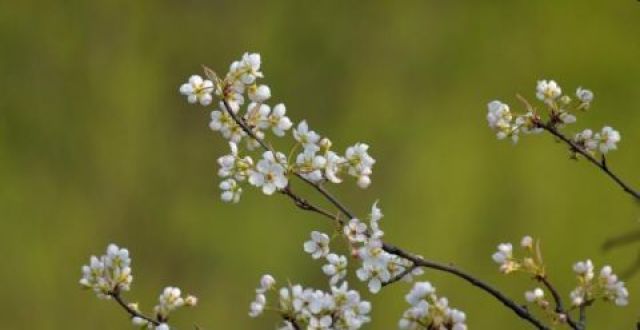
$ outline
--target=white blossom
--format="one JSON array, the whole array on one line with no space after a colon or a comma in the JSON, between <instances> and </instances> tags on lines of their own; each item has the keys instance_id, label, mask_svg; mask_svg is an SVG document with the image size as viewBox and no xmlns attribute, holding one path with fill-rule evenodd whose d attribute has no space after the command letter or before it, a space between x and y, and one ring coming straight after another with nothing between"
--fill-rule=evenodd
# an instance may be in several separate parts
<instances>
[{"instance_id":1,"label":"white blossom","mask_svg":"<svg viewBox=\"0 0 640 330\"><path fill-rule=\"evenodd\" d=\"M309 149L306 149L296 157L296 162L299 171L302 176L307 179L313 182L320 182L323 178L323 170L327 163L327 160L322 156L317 154L313 151Z\"/></svg>"},{"instance_id":2,"label":"white blossom","mask_svg":"<svg viewBox=\"0 0 640 330\"><path fill-rule=\"evenodd\" d=\"M316 153L319 149L318 143L320 139L320 137L316 132L309 129L307 122L303 120L298 125L293 131L293 135L295 140L301 144L305 150L309 150Z\"/></svg>"},{"instance_id":3,"label":"white blossom","mask_svg":"<svg viewBox=\"0 0 640 330\"><path fill-rule=\"evenodd\" d=\"M269 275L270 274L267 274L263 275L260 281L260 285L258 289L256 289L256 293L264 293L271 289L275 286L276 282L273 276Z\"/></svg>"},{"instance_id":4,"label":"white blossom","mask_svg":"<svg viewBox=\"0 0 640 330\"><path fill-rule=\"evenodd\" d=\"M628 302L629 293L623 282L618 279L617 275L614 274L611 266L606 265L601 269L600 274L600 280L602 284L605 297L609 300L613 301L616 305L621 306L626 306Z\"/></svg>"},{"instance_id":5,"label":"white blossom","mask_svg":"<svg viewBox=\"0 0 640 330\"><path fill-rule=\"evenodd\" d=\"M488 103L487 108L488 109L487 116L488 126L495 131L497 138L501 140L511 136L513 142L517 142L518 138L518 126L513 126L513 116L508 105L498 100L495 100Z\"/></svg>"},{"instance_id":6,"label":"white blossom","mask_svg":"<svg viewBox=\"0 0 640 330\"><path fill-rule=\"evenodd\" d=\"M527 235L528 236L524 236L521 241L521 247L528 249L533 249L533 239L532 237Z\"/></svg>"},{"instance_id":7,"label":"white blossom","mask_svg":"<svg viewBox=\"0 0 640 330\"><path fill-rule=\"evenodd\" d=\"M384 232L380 229L379 222L382 219L383 215L381 211L377 206L378 202L376 201L372 206L371 210L370 219L371 237L375 239L375 238L379 238L383 236Z\"/></svg>"},{"instance_id":8,"label":"white blossom","mask_svg":"<svg viewBox=\"0 0 640 330\"><path fill-rule=\"evenodd\" d=\"M165 323L162 323L158 325L155 328L155 330L170 330L170 329L169 325Z\"/></svg>"},{"instance_id":9,"label":"white blossom","mask_svg":"<svg viewBox=\"0 0 640 330\"><path fill-rule=\"evenodd\" d=\"M211 120L209 126L213 131L219 131L225 139L235 143L239 143L246 134L242 129L226 111L215 110L211 112Z\"/></svg>"},{"instance_id":10,"label":"white blossom","mask_svg":"<svg viewBox=\"0 0 640 330\"><path fill-rule=\"evenodd\" d=\"M271 128L273 133L277 136L284 136L286 131L292 127L292 123L290 119L286 115L286 108L284 104L280 103L280 104L275 105L271 113L268 118L268 123Z\"/></svg>"},{"instance_id":11,"label":"white blossom","mask_svg":"<svg viewBox=\"0 0 640 330\"><path fill-rule=\"evenodd\" d=\"M598 140L594 136L593 131L589 129L586 129L581 132L577 133L574 137L574 142L585 149L587 151L594 152L598 147Z\"/></svg>"},{"instance_id":12,"label":"white blossom","mask_svg":"<svg viewBox=\"0 0 640 330\"><path fill-rule=\"evenodd\" d=\"M266 85L256 85L254 84L247 89L249 99L254 102L261 103L265 102L267 100L271 97L271 92L270 88Z\"/></svg>"},{"instance_id":13,"label":"white blossom","mask_svg":"<svg viewBox=\"0 0 640 330\"><path fill-rule=\"evenodd\" d=\"M234 179L229 178L221 182L219 186L222 191L221 194L221 201L227 202L238 203L240 199L243 190Z\"/></svg>"},{"instance_id":14,"label":"white blossom","mask_svg":"<svg viewBox=\"0 0 640 330\"><path fill-rule=\"evenodd\" d=\"M466 330L466 314L459 310L449 307L447 298L442 297L438 297L435 292L435 288L428 282L417 282L406 297L407 302L412 306L404 312L398 324L400 329L424 329L453 330Z\"/></svg>"},{"instance_id":15,"label":"white blossom","mask_svg":"<svg viewBox=\"0 0 640 330\"><path fill-rule=\"evenodd\" d=\"M606 154L608 151L617 149L617 143L621 141L621 136L619 132L608 126L605 126L601 131L601 132L595 135L595 139L599 140L599 149L601 153Z\"/></svg>"},{"instance_id":16,"label":"white blossom","mask_svg":"<svg viewBox=\"0 0 640 330\"><path fill-rule=\"evenodd\" d=\"M333 285L337 284L339 281L346 277L347 273L347 258L344 256L331 253L332 254L327 255L326 259L328 263L322 266L322 269L325 274L330 277L330 284Z\"/></svg>"},{"instance_id":17,"label":"white blossom","mask_svg":"<svg viewBox=\"0 0 640 330\"><path fill-rule=\"evenodd\" d=\"M201 105L206 106L210 105L213 99L212 94L214 91L214 85L212 81L208 80L203 80L202 76L196 75L192 75L189 79L187 83L180 85L180 93L186 96L189 103L195 103L199 102Z\"/></svg>"},{"instance_id":18,"label":"white blossom","mask_svg":"<svg viewBox=\"0 0 640 330\"><path fill-rule=\"evenodd\" d=\"M370 183L370 176L372 173L372 167L375 163L375 161L368 153L369 146L364 143L357 143L346 150L345 156L348 168L347 170L349 175L356 177L358 180L358 185L362 188L368 187Z\"/></svg>"},{"instance_id":19,"label":"white blossom","mask_svg":"<svg viewBox=\"0 0 640 330\"><path fill-rule=\"evenodd\" d=\"M351 219L344 227L343 232L350 242L359 242L357 243L365 242L367 238L367 225L359 220L357 219Z\"/></svg>"},{"instance_id":20,"label":"white blossom","mask_svg":"<svg viewBox=\"0 0 640 330\"><path fill-rule=\"evenodd\" d=\"M190 307L195 307L198 303L198 298L192 295L188 295L188 296L184 298L184 305Z\"/></svg>"},{"instance_id":21,"label":"white blossom","mask_svg":"<svg viewBox=\"0 0 640 330\"><path fill-rule=\"evenodd\" d=\"M330 239L328 235L314 230L311 234L311 240L304 242L304 251L310 254L313 259L318 259L326 256L330 252L329 247Z\"/></svg>"},{"instance_id":22,"label":"white blossom","mask_svg":"<svg viewBox=\"0 0 640 330\"><path fill-rule=\"evenodd\" d=\"M289 184L285 167L281 164L285 157L282 153L277 153L274 155L272 151L267 151L263 154L263 158L257 163L255 170L252 170L248 182L257 187L261 187L264 194L269 195L273 194L276 190L285 188Z\"/></svg>"},{"instance_id":23,"label":"white blossom","mask_svg":"<svg viewBox=\"0 0 640 330\"><path fill-rule=\"evenodd\" d=\"M111 244L107 247L106 254L99 257L91 256L89 264L82 267L82 277L79 283L84 287L93 290L99 298L106 299L110 298L110 294L114 292L129 291L133 278L131 274L131 261L128 249L120 248L116 244Z\"/></svg>"},{"instance_id":24,"label":"white blossom","mask_svg":"<svg viewBox=\"0 0 640 330\"><path fill-rule=\"evenodd\" d=\"M576 96L581 103L580 107L579 108L587 110L594 98L594 94L591 90L585 89L581 87L578 87L576 91Z\"/></svg>"},{"instance_id":25,"label":"white blossom","mask_svg":"<svg viewBox=\"0 0 640 330\"><path fill-rule=\"evenodd\" d=\"M346 159L332 151L327 151L325 155L326 165L325 163L324 173L326 178L333 183L341 183L342 179L338 175L342 169L343 165L346 163Z\"/></svg>"},{"instance_id":26,"label":"white blossom","mask_svg":"<svg viewBox=\"0 0 640 330\"><path fill-rule=\"evenodd\" d=\"M171 286L165 288L159 297L159 303L154 308L155 313L161 316L166 319L169 313L180 307L184 306L185 302L181 295L181 290L176 287L169 287Z\"/></svg>"},{"instance_id":27,"label":"white blossom","mask_svg":"<svg viewBox=\"0 0 640 330\"><path fill-rule=\"evenodd\" d=\"M560 86L553 80L541 80L537 82L537 91L536 95L539 100L547 102L553 101L560 97L562 93Z\"/></svg>"},{"instance_id":28,"label":"white blossom","mask_svg":"<svg viewBox=\"0 0 640 330\"><path fill-rule=\"evenodd\" d=\"M586 281L591 281L594 277L594 268L593 264L591 260L587 260L585 261L581 261L574 264L573 269L576 274L581 277Z\"/></svg>"},{"instance_id":29,"label":"white blossom","mask_svg":"<svg viewBox=\"0 0 640 330\"><path fill-rule=\"evenodd\" d=\"M562 123L563 124L572 124L576 122L576 118L575 115L571 114L570 113L566 111L563 111L559 113L558 117Z\"/></svg>"},{"instance_id":30,"label":"white blossom","mask_svg":"<svg viewBox=\"0 0 640 330\"><path fill-rule=\"evenodd\" d=\"M230 67L229 74L233 79L237 79L246 85L253 84L257 78L262 78L263 74L259 71L261 64L261 58L260 54L254 53L246 53L242 56L241 60L233 62Z\"/></svg>"},{"instance_id":31,"label":"white blossom","mask_svg":"<svg viewBox=\"0 0 640 330\"><path fill-rule=\"evenodd\" d=\"M131 319L132 324L137 327L143 327L148 325L150 323L146 319L139 317L136 316Z\"/></svg>"},{"instance_id":32,"label":"white blossom","mask_svg":"<svg viewBox=\"0 0 640 330\"><path fill-rule=\"evenodd\" d=\"M391 255L386 252L382 249L382 242L378 239L370 239L363 247L358 250L358 255L362 262L362 266L356 272L357 277L362 281L367 281L370 292L375 293L379 292L382 286L382 284L390 280L392 275L388 268L392 259Z\"/></svg>"},{"instance_id":33,"label":"white blossom","mask_svg":"<svg viewBox=\"0 0 640 330\"><path fill-rule=\"evenodd\" d=\"M247 107L247 111L244 116L245 123L250 127L251 127L254 134L258 139L264 139L264 133L260 130L269 127L268 117L272 109L266 104L251 102Z\"/></svg>"},{"instance_id":34,"label":"white blossom","mask_svg":"<svg viewBox=\"0 0 640 330\"><path fill-rule=\"evenodd\" d=\"M544 298L544 291L540 288L535 288L534 290L528 291L525 292L525 300L530 303L540 301Z\"/></svg>"},{"instance_id":35,"label":"white blossom","mask_svg":"<svg viewBox=\"0 0 640 330\"><path fill-rule=\"evenodd\" d=\"M618 279L617 275L614 274L612 268L607 265L601 269L597 278L595 276L594 264L589 260L574 263L573 269L578 278L578 284L575 289L571 291L570 295L571 301L574 306L580 306L586 303L591 303L596 299L601 298L607 301L611 301L618 306L626 306L628 303L629 293L624 283Z\"/></svg>"},{"instance_id":36,"label":"white blossom","mask_svg":"<svg viewBox=\"0 0 640 330\"><path fill-rule=\"evenodd\" d=\"M223 156L219 157L217 161L220 167L218 175L223 178L232 177L239 181L244 181L248 177L249 173L253 166L253 160L250 156L240 157L238 153L238 148L235 142L229 142L231 153Z\"/></svg>"},{"instance_id":37,"label":"white blossom","mask_svg":"<svg viewBox=\"0 0 640 330\"><path fill-rule=\"evenodd\" d=\"M266 296L263 294L258 293L256 296L255 300L250 304L250 309L249 316L253 318L257 317L257 316L261 315L264 310L266 303Z\"/></svg>"}]
</instances>

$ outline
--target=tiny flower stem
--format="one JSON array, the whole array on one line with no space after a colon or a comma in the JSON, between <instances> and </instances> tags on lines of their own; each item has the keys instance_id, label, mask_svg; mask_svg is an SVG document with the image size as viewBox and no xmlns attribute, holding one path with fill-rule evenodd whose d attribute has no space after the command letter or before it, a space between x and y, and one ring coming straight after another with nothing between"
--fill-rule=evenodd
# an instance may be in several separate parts
<instances>
[{"instance_id":1,"label":"tiny flower stem","mask_svg":"<svg viewBox=\"0 0 640 330\"><path fill-rule=\"evenodd\" d=\"M116 302L132 317L130 318L137 317L138 317L147 321L155 326L161 325L160 324L160 322L133 309L124 301L120 294L119 290L115 290L113 291L108 293L109 296L113 297Z\"/></svg>"},{"instance_id":2,"label":"tiny flower stem","mask_svg":"<svg viewBox=\"0 0 640 330\"><path fill-rule=\"evenodd\" d=\"M625 182L610 170L606 162L606 159L603 157L602 161L599 161L588 152L579 146L570 139L557 130L555 126L541 122L537 122L538 126L542 128L569 146L571 150L576 152L583 156L591 163L600 169L621 187L626 192L635 198L635 200L640 201L640 193Z\"/></svg>"},{"instance_id":3,"label":"tiny flower stem","mask_svg":"<svg viewBox=\"0 0 640 330\"><path fill-rule=\"evenodd\" d=\"M536 276L536 280L542 283L550 292L554 300L555 304L555 312L561 316L561 317L565 318L567 323L572 329L577 330L583 330L584 328L573 320L568 312L564 308L561 296L556 289L549 280L548 277L543 275L544 276Z\"/></svg>"}]
</instances>

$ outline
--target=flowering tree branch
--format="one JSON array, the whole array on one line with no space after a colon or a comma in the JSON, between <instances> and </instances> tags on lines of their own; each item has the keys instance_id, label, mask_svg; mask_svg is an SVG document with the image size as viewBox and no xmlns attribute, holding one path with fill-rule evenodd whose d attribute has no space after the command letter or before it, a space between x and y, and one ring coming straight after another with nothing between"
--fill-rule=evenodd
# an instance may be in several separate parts
<instances>
[{"instance_id":1,"label":"flowering tree branch","mask_svg":"<svg viewBox=\"0 0 640 330\"><path fill-rule=\"evenodd\" d=\"M636 201L640 201L640 193L624 181L609 168L606 159L606 154L611 150L617 149L617 143L622 139L619 133L606 125L599 134L587 129L570 138L558 130L566 125L576 123L575 113L587 111L590 107L594 97L591 91L579 87L576 92L577 102L575 102L567 95L561 96L562 91L555 81L542 80L538 82L536 97L543 101L548 119L544 121L540 112L526 99L520 95L515 95L525 106L527 113L523 115L519 115L515 118L508 105L497 100L489 103L487 118L490 127L495 130L498 138L503 139L509 137L516 143L519 139L519 134L537 134L542 131L546 131L567 145L574 158L579 155L585 158L608 176L626 192L632 196ZM600 153L600 160L595 156Z\"/></svg>"},{"instance_id":2,"label":"flowering tree branch","mask_svg":"<svg viewBox=\"0 0 640 330\"><path fill-rule=\"evenodd\" d=\"M183 298L180 289L173 287L166 287L160 295L158 304L154 308L155 317L147 316L140 311L137 303L127 303L122 296L122 292L129 290L133 280L129 250L111 244L107 247L106 254L99 257L91 256L89 264L82 267L83 276L79 282L84 288L92 290L101 299L114 299L130 317L133 325L140 328L160 330L169 330L168 321L170 312L183 306L192 307L197 304L197 297L189 295Z\"/></svg>"},{"instance_id":3,"label":"flowering tree branch","mask_svg":"<svg viewBox=\"0 0 640 330\"><path fill-rule=\"evenodd\" d=\"M587 159L591 163L597 167L614 181L627 193L632 196L635 200L640 201L640 193L622 180L618 175L611 171L607 164L605 155L601 155L601 160L597 160L594 156L563 134L553 125L549 123L538 122L538 126L542 128L569 146L570 150L579 154Z\"/></svg>"},{"instance_id":4,"label":"flowering tree branch","mask_svg":"<svg viewBox=\"0 0 640 330\"><path fill-rule=\"evenodd\" d=\"M422 275L425 268L441 271L459 278L489 294L522 319L538 329L546 330L552 328L531 313L527 305L520 305L487 283L451 264L438 263L386 242L380 224L383 215L376 202L371 208L368 223L362 221L325 187L325 183L342 183L344 174L356 178L359 188L367 188L371 183L372 170L375 160L369 155L367 143L357 143L347 148L344 156L332 150L332 142L310 129L306 121L300 121L295 129L283 103L271 107L265 103L271 96L270 87L256 84L256 79L263 78L260 55L245 53L241 60L233 62L228 73L222 79L205 66L206 80L195 74L179 89L189 102L209 106L213 101L213 93L220 99L219 108L211 112L210 128L221 133L229 142L230 153L218 158L221 195L222 201L238 203L245 183L260 189L266 195L283 194L302 210L319 214L332 221L336 230L332 236L316 231L311 232L310 240L304 242L303 249L314 259L325 260L322 270L328 277L330 290L326 291L290 284L277 289L275 278L268 274L262 276L248 315L255 318L267 310L280 314L282 324L279 330L357 330L370 321L371 303L362 299L358 291L350 289L346 279L348 262L347 256L331 253L330 243L335 236L345 239L358 266L355 273L360 281L366 282L370 292L375 294L385 287L401 280L414 283L405 299L409 304L398 323L400 329L467 330L466 313L449 306L447 298L438 295L430 282L414 282L413 277ZM526 302L540 308L552 325L565 325L574 330L586 330L586 309L598 300L614 302L618 306L627 306L629 292L607 264L597 274L591 260L574 263L573 268L578 284L570 294L571 308L566 308L558 291L547 277L539 242L526 235L520 243L524 256L514 256L512 243L501 243L492 257L504 274L522 271L543 285L523 294ZM558 131L562 126L575 122L575 116L568 110L587 110L594 94L582 88L577 89L578 104L563 95L554 81L539 81L537 97L546 105L549 119L543 122L540 114L524 99L528 112L514 118L507 105L499 101L489 102L487 120L500 139L509 137L516 143L520 132L527 134L547 131L569 145L573 156L583 156L606 173L628 193L638 199L638 194L609 170L604 156L608 151L616 149L621 135L610 127L604 127L598 134L586 129L571 139ZM105 255L91 258L89 265L83 266L80 285L94 291L99 298L115 300L129 315L134 325L141 328L168 330L168 313L182 306L194 306L197 300L194 296L181 297L181 291L174 287L165 287L154 310L155 317L143 315L135 304L126 303L120 292L128 290L132 280L129 251L110 244ZM293 190L291 181L296 178L314 188L336 211L319 207ZM287 155L276 150L265 138L268 130L282 138L292 128L295 144ZM256 163L249 154L240 154L240 142L247 143L242 152L265 150ZM277 305L268 305L268 295L276 296ZM569 313L577 309L579 314L577 323ZM251 101L244 111L240 110L247 96ZM553 303L545 299L545 291L551 294Z\"/></svg>"},{"instance_id":5,"label":"flowering tree branch","mask_svg":"<svg viewBox=\"0 0 640 330\"><path fill-rule=\"evenodd\" d=\"M450 265L446 265L424 259L395 246L383 242L383 250L389 253L411 261L413 264L401 273L383 284L388 285L401 280L415 268L420 267L428 268L445 272L456 276L488 293L495 298L521 318L532 324L539 329L548 329L543 323L535 318L527 309L522 307L493 287L471 275ZM289 184L280 191L292 199L296 206L304 210L310 211L321 214L337 222L338 224L343 225L344 223L336 214L336 216L313 205L306 200L294 193ZM298 172L294 175L314 188L343 214L349 219L356 218L354 214L341 202L320 184L312 182L304 177ZM257 136L245 121L236 114L226 99L222 101L224 110L247 135L257 141L261 147L268 151L273 152L273 149L264 141Z\"/></svg>"}]
</instances>

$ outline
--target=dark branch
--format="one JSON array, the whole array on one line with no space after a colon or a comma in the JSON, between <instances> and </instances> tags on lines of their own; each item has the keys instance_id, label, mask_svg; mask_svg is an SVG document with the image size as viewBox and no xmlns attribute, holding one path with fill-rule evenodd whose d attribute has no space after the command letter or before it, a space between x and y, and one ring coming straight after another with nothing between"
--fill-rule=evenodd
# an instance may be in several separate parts
<instances>
[{"instance_id":1,"label":"dark branch","mask_svg":"<svg viewBox=\"0 0 640 330\"><path fill-rule=\"evenodd\" d=\"M120 294L119 290L114 290L116 291L110 292L107 294L112 297L113 297L116 302L132 317L130 318L137 317L141 318L156 326L160 325L160 322L137 311L131 308L123 299Z\"/></svg>"},{"instance_id":2,"label":"dark branch","mask_svg":"<svg viewBox=\"0 0 640 330\"><path fill-rule=\"evenodd\" d=\"M635 198L636 201L640 201L640 193L634 189L610 170L604 157L600 162L592 155L556 129L556 127L548 123L538 122L537 125L545 130L569 146L571 150L581 155L591 163L597 167L613 180L626 192Z\"/></svg>"},{"instance_id":3,"label":"dark branch","mask_svg":"<svg viewBox=\"0 0 640 330\"><path fill-rule=\"evenodd\" d=\"M547 276L536 276L536 280L540 282L550 291L555 303L555 311L561 318L566 319L568 325L573 329L578 330L582 330L583 328L573 320L568 312L564 308L562 299L560 295L556 289L549 280Z\"/></svg>"}]
</instances>

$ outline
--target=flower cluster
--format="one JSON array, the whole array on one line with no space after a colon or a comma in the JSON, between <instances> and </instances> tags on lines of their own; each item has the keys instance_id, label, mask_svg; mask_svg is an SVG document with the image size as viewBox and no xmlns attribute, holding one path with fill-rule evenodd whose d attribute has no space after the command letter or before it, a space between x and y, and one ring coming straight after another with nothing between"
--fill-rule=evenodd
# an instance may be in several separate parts
<instances>
[{"instance_id":1,"label":"flower cluster","mask_svg":"<svg viewBox=\"0 0 640 330\"><path fill-rule=\"evenodd\" d=\"M574 307L587 306L599 299L613 302L620 307L628 304L629 293L624 284L613 272L611 266L604 266L597 277L591 259L573 264L573 271L577 274L578 285L570 294L571 302ZM512 243L502 243L498 245L498 251L492 255L493 260L500 265L500 271L506 274L516 271L521 271L533 275L533 279L543 283L549 288L540 250L540 243L529 236L525 236L522 240L520 245L525 251L526 255L520 259L514 256ZM550 302L545 299L545 291L538 287L530 291L526 291L524 295L526 301L540 307L552 317L554 321L565 322L567 318L565 314L549 309Z\"/></svg>"},{"instance_id":2,"label":"flower cluster","mask_svg":"<svg viewBox=\"0 0 640 330\"><path fill-rule=\"evenodd\" d=\"M256 299L251 303L249 315L255 317L261 315L268 306L267 293L273 292L279 302L268 308L276 311L284 318L283 325L279 328L290 330L296 329L325 330L333 329L338 330L351 330L360 329L362 325L371 321L368 315L371 310L371 306L369 302L361 300L359 293L354 290L349 290L347 281L338 286L332 285L330 292L304 287L298 284L276 289L276 283L272 275L264 275L260 281L260 285L256 290Z\"/></svg>"},{"instance_id":3,"label":"flower cluster","mask_svg":"<svg viewBox=\"0 0 640 330\"><path fill-rule=\"evenodd\" d=\"M413 268L413 262L384 251L382 238L384 233L379 226L379 222L383 215L375 202L371 210L369 226L357 219L351 219L349 223L344 226L343 231L350 243L354 251L354 255L358 257L362 262L361 267L357 269L356 274L361 281L368 282L368 287L371 293L378 293L384 283L404 274L402 279L411 283L414 275L421 275L423 272L421 268Z\"/></svg>"},{"instance_id":4,"label":"flower cluster","mask_svg":"<svg viewBox=\"0 0 640 330\"><path fill-rule=\"evenodd\" d=\"M510 243L502 243L498 245L497 250L492 256L493 261L500 265L500 271L506 275L515 271L523 271L531 274L535 276L544 276L544 266L542 262L542 258L539 247L539 241L534 241L534 239L529 236L524 236L521 241L520 245L526 256L519 258L514 257L513 252L513 245Z\"/></svg>"},{"instance_id":5,"label":"flower cluster","mask_svg":"<svg viewBox=\"0 0 640 330\"><path fill-rule=\"evenodd\" d=\"M594 271L594 266L591 260L587 260L575 263L572 270L577 274L578 286L570 293L571 301L574 306L580 306L584 304L589 304L598 299L602 299L606 301L612 301L618 306L627 306L629 294L625 286L624 282L620 281L613 271L611 267L607 265L601 268L597 278Z\"/></svg>"},{"instance_id":6,"label":"flower cluster","mask_svg":"<svg viewBox=\"0 0 640 330\"><path fill-rule=\"evenodd\" d=\"M538 287L530 291L526 291L524 295L525 296L525 300L529 303L534 303L545 309L549 306L549 302L548 301L544 299L545 294L544 290Z\"/></svg>"},{"instance_id":7,"label":"flower cluster","mask_svg":"<svg viewBox=\"0 0 640 330\"><path fill-rule=\"evenodd\" d=\"M181 307L185 306L192 307L197 304L197 298L193 296L189 295L183 298L181 294L181 290L176 287L166 287L163 291L159 297L159 303L154 307L154 311L158 318L163 319L168 319L169 313Z\"/></svg>"},{"instance_id":8,"label":"flower cluster","mask_svg":"<svg viewBox=\"0 0 640 330\"><path fill-rule=\"evenodd\" d=\"M513 114L509 105L497 100L491 101L488 105L487 119L489 127L495 131L498 139L510 138L515 144L519 139L520 133L527 134L536 134L541 132L546 128L556 129L576 122L576 112L589 110L594 97L593 92L581 87L577 88L574 99L567 95L563 95L561 87L554 80L539 80L536 87L536 98L542 102L545 111L541 113L527 101L521 98L525 104L526 112L522 114ZM616 149L621 137L619 133L611 127L605 126L598 134L588 129L576 134L573 139L576 146L593 155L598 151L603 154ZM546 114L547 120L543 122L543 114ZM574 157L576 150L572 150Z\"/></svg>"},{"instance_id":9,"label":"flower cluster","mask_svg":"<svg viewBox=\"0 0 640 330\"><path fill-rule=\"evenodd\" d=\"M218 159L220 167L218 173L222 180L220 184L222 201L237 203L243 191L242 186L246 181L268 195L286 188L290 177L296 175L316 184L324 182L341 183L343 175L353 176L360 187L365 188L370 185L373 166L376 162L368 153L369 146L364 143L357 143L347 148L343 155L333 150L330 138L323 137L311 129L306 121L300 121L294 128L294 123L289 119L285 105L280 103L272 107L266 103L271 97L271 90L268 85L258 84L258 79L263 78L260 55L245 53L240 60L233 62L224 79L219 78L213 71L205 69L209 81L195 75L180 87L180 92L185 95L190 103L199 103L205 106L212 104L213 93L219 98L218 108L211 112L210 128L220 133L230 144L231 153ZM272 132L274 136L285 137L291 129L294 145L285 153L274 150L264 142L267 132ZM257 161L246 153L254 151L259 145L268 148ZM244 142L247 147L240 150L239 145ZM247 98L250 102L242 109Z\"/></svg>"},{"instance_id":10,"label":"flower cluster","mask_svg":"<svg viewBox=\"0 0 640 330\"><path fill-rule=\"evenodd\" d=\"M114 296L122 304L122 299L120 295L122 291L128 291L132 282L131 267L131 259L129 256L129 251L114 244L111 244L107 247L106 254L99 257L91 256L89 265L82 266L82 277L79 283L84 287L93 290L100 299L110 299ZM185 306L192 307L197 304L197 297L190 295L183 298L180 289L175 287L166 287L163 291L159 298L159 304L154 307L155 318L147 317L141 314L137 303L126 304L128 311L132 316L131 321L135 327L159 330L169 330L170 328L167 323L169 313L180 307Z\"/></svg>"},{"instance_id":11,"label":"flower cluster","mask_svg":"<svg viewBox=\"0 0 640 330\"><path fill-rule=\"evenodd\" d=\"M428 282L417 282L406 296L406 301L412 306L405 311L398 325L400 329L410 329L414 330L421 329L435 329L444 330L448 329L455 330L464 330L468 329L465 323L466 319L465 313L459 310L449 307L447 298L437 296L435 288Z\"/></svg>"},{"instance_id":12,"label":"flower cluster","mask_svg":"<svg viewBox=\"0 0 640 330\"><path fill-rule=\"evenodd\" d=\"M595 133L590 129L586 129L576 134L573 139L574 143L593 155L594 155L599 151L602 155L606 154L611 150L617 150L617 143L621 141L621 136L619 132L608 126L604 126L601 131Z\"/></svg>"},{"instance_id":13,"label":"flower cluster","mask_svg":"<svg viewBox=\"0 0 640 330\"><path fill-rule=\"evenodd\" d=\"M131 265L131 259L129 256L129 251L114 244L111 244L107 247L106 254L99 257L91 256L89 264L82 266L82 277L79 283L84 287L93 290L100 299L109 299L113 293L124 291L128 291L133 280Z\"/></svg>"}]
</instances>

